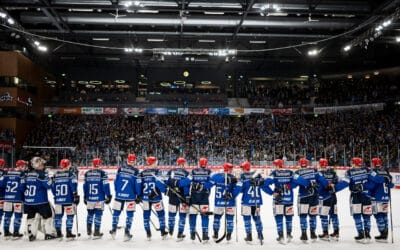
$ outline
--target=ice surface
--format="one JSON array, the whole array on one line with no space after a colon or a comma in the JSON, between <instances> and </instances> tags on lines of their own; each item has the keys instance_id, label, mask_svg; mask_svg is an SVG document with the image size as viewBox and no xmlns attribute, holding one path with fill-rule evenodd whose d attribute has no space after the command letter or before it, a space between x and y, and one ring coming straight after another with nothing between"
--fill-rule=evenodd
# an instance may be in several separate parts
<instances>
[{"instance_id":1,"label":"ice surface","mask_svg":"<svg viewBox=\"0 0 400 250\"><path fill-rule=\"evenodd\" d=\"M345 190L338 193L338 207L340 223L340 238L339 242L327 242L318 240L316 243L303 244L299 239L300 235L300 229L298 215L294 216L293 227L293 234L294 238L292 242L286 245L279 244L275 239L277 235L275 224L272 213L272 197L263 193L263 205L261 208L262 219L264 227L264 245L260 246L258 243L253 223L253 245L248 245L243 240L245 236L243 220L239 214L237 221L237 231L235 227L231 242L227 243L225 240L218 244L214 243L211 239L208 244L203 244L196 240L193 243L189 238L189 226L187 221L185 229L186 239L181 242L176 242L176 235L165 240L162 240L160 234L151 228L153 236L151 241L147 241L143 226L142 209L138 206L135 215L132 229L133 239L128 242L123 242L123 229L118 230L116 240L112 240L108 232L111 228L111 215L108 207L105 207L102 228L104 235L102 239L96 240L88 239L86 235L86 210L83 202L78 206L79 230L81 234L80 238L74 241L69 242L63 241L44 241L42 234L38 233L38 239L34 242L30 242L25 238L21 240L15 241L0 239L0 245L2 250L19 249L28 248L32 250L37 250L79 249L92 250L128 249L141 249L150 248L154 250L163 249L206 249L212 247L218 249L249 249L254 248L295 249L300 247L304 249L318 249L322 248L333 249L364 249L367 247L373 249L400 249L400 211L399 207L400 197L400 190L393 190L392 193L393 204L394 244L388 243L378 243L373 241L368 245L356 243L353 238L356 234L354 222L349 211L349 192ZM372 224L371 237L376 236L378 233L374 217L372 219ZM120 219L120 225L124 225L125 217L123 212ZM200 219L198 216L197 228L201 236ZM318 217L318 221L317 234L321 233L320 221ZM213 219L210 215L210 238L212 233L212 223ZM158 221L152 213L152 219L158 226ZM80 192L82 195L82 183L80 183ZM163 203L167 208L167 198ZM21 228L25 231L25 223ZM220 236L223 229L223 225L220 231ZM74 231L77 229L74 224ZM238 212L240 214L240 209L239 207Z\"/></svg>"}]
</instances>

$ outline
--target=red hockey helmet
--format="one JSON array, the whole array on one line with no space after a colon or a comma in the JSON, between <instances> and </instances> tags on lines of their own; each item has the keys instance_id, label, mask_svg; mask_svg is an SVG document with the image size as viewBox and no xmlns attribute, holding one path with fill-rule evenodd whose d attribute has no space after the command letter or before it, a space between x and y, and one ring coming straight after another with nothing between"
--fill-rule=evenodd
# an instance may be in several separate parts
<instances>
[{"instance_id":1,"label":"red hockey helmet","mask_svg":"<svg viewBox=\"0 0 400 250\"><path fill-rule=\"evenodd\" d=\"M102 164L102 160L99 158L94 158L92 162L94 167L100 166Z\"/></svg>"},{"instance_id":2,"label":"red hockey helmet","mask_svg":"<svg viewBox=\"0 0 400 250\"><path fill-rule=\"evenodd\" d=\"M372 159L372 163L374 167L377 166L381 166L382 164L382 160L379 158L377 157Z\"/></svg>"},{"instance_id":3,"label":"red hockey helmet","mask_svg":"<svg viewBox=\"0 0 400 250\"><path fill-rule=\"evenodd\" d=\"M5 160L2 158L0 158L0 168L3 168L5 164Z\"/></svg>"},{"instance_id":4,"label":"red hockey helmet","mask_svg":"<svg viewBox=\"0 0 400 250\"><path fill-rule=\"evenodd\" d=\"M276 159L273 161L273 165L280 167L283 167L283 160L281 159Z\"/></svg>"},{"instance_id":5,"label":"red hockey helmet","mask_svg":"<svg viewBox=\"0 0 400 250\"><path fill-rule=\"evenodd\" d=\"M134 163L136 160L136 155L134 154L128 154L127 159L127 163L130 164L134 164Z\"/></svg>"},{"instance_id":6,"label":"red hockey helmet","mask_svg":"<svg viewBox=\"0 0 400 250\"><path fill-rule=\"evenodd\" d=\"M177 162L177 164L178 166L183 165L187 162L186 161L185 158L179 157L176 162Z\"/></svg>"},{"instance_id":7,"label":"red hockey helmet","mask_svg":"<svg viewBox=\"0 0 400 250\"><path fill-rule=\"evenodd\" d=\"M61 159L59 166L60 165L64 170L64 168L68 168L70 165L70 160L68 159Z\"/></svg>"},{"instance_id":8,"label":"red hockey helmet","mask_svg":"<svg viewBox=\"0 0 400 250\"><path fill-rule=\"evenodd\" d=\"M305 158L300 158L299 161L299 165L302 167L306 167L308 164L308 160Z\"/></svg>"},{"instance_id":9,"label":"red hockey helmet","mask_svg":"<svg viewBox=\"0 0 400 250\"><path fill-rule=\"evenodd\" d=\"M204 168L205 167L208 165L208 161L207 158L200 158L199 161L199 166Z\"/></svg>"},{"instance_id":10,"label":"red hockey helmet","mask_svg":"<svg viewBox=\"0 0 400 250\"><path fill-rule=\"evenodd\" d=\"M150 156L146 158L146 162L149 166L150 165L154 164L157 160L157 158L153 156Z\"/></svg>"},{"instance_id":11,"label":"red hockey helmet","mask_svg":"<svg viewBox=\"0 0 400 250\"><path fill-rule=\"evenodd\" d=\"M28 162L23 160L18 160L16 163L16 167L24 167L28 165Z\"/></svg>"},{"instance_id":12,"label":"red hockey helmet","mask_svg":"<svg viewBox=\"0 0 400 250\"><path fill-rule=\"evenodd\" d=\"M319 165L322 166L328 166L328 160L325 158L321 158L319 161Z\"/></svg>"},{"instance_id":13,"label":"red hockey helmet","mask_svg":"<svg viewBox=\"0 0 400 250\"><path fill-rule=\"evenodd\" d=\"M246 161L242 163L241 164L240 166L243 170L248 171L249 171L251 167L251 163L247 161Z\"/></svg>"},{"instance_id":14,"label":"red hockey helmet","mask_svg":"<svg viewBox=\"0 0 400 250\"><path fill-rule=\"evenodd\" d=\"M361 166L362 162L362 159L358 157L354 157L352 160L352 164L356 166Z\"/></svg>"},{"instance_id":15,"label":"red hockey helmet","mask_svg":"<svg viewBox=\"0 0 400 250\"><path fill-rule=\"evenodd\" d=\"M224 172L228 172L233 169L233 165L230 163L224 163L223 166Z\"/></svg>"}]
</instances>

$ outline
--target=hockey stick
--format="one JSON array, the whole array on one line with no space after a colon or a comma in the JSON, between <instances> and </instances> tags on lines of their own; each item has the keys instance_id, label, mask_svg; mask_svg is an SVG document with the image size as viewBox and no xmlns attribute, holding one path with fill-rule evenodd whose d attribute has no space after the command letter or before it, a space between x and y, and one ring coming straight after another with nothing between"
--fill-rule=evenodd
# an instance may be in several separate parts
<instances>
[{"instance_id":1,"label":"hockey stick","mask_svg":"<svg viewBox=\"0 0 400 250\"><path fill-rule=\"evenodd\" d=\"M76 204L75 209L76 215L75 215L76 217L76 221L75 219L77 237L80 237L81 235L80 231L79 233L79 228L78 213L77 208L78 208Z\"/></svg>"},{"instance_id":2,"label":"hockey stick","mask_svg":"<svg viewBox=\"0 0 400 250\"><path fill-rule=\"evenodd\" d=\"M235 197L235 204L236 204L235 209L235 228L236 238L236 242L238 242L238 207L236 203L236 199Z\"/></svg>"},{"instance_id":3,"label":"hockey stick","mask_svg":"<svg viewBox=\"0 0 400 250\"><path fill-rule=\"evenodd\" d=\"M255 214L257 217L257 221L255 222L259 225L261 224L261 220L260 215L258 208L257 190L257 186L255 185L253 185L253 193L255 201ZM261 235L258 235L260 243L260 245L263 245L263 238L262 240L259 236ZM258 176L257 170L253 175L253 179L257 176Z\"/></svg>"},{"instance_id":4,"label":"hockey stick","mask_svg":"<svg viewBox=\"0 0 400 250\"><path fill-rule=\"evenodd\" d=\"M151 216L149 219L151 224L156 231L160 231L160 228L158 228L151 218ZM157 216L158 216L156 212L151 208L151 212ZM143 207L141 203L138 203L139 205L142 209L144 211Z\"/></svg>"},{"instance_id":5,"label":"hockey stick","mask_svg":"<svg viewBox=\"0 0 400 250\"><path fill-rule=\"evenodd\" d=\"M389 187L389 202L390 216L391 232L391 241L392 245L394 243L393 230L393 221L392 210L392 206L391 191Z\"/></svg>"},{"instance_id":6,"label":"hockey stick","mask_svg":"<svg viewBox=\"0 0 400 250\"><path fill-rule=\"evenodd\" d=\"M227 198L225 198L224 205L224 209L225 223L224 234L220 237L222 238L220 238L215 241L216 243L220 243L221 241L225 239L227 232L227 213L226 215L227 211ZM226 195L227 191L227 174L225 171L225 180L224 178L225 191L224 195Z\"/></svg>"},{"instance_id":7,"label":"hockey stick","mask_svg":"<svg viewBox=\"0 0 400 250\"><path fill-rule=\"evenodd\" d=\"M202 211L198 208L197 207L190 204L186 204L188 205L194 209L199 213L202 215L207 215L205 216L213 215L213 212L209 211L204 212ZM169 188L169 190L173 192L183 203L187 203L185 201L185 199L182 195L172 188ZM153 174L151 175L154 177L160 182L167 187L169 186L162 180L157 176Z\"/></svg>"}]
</instances>

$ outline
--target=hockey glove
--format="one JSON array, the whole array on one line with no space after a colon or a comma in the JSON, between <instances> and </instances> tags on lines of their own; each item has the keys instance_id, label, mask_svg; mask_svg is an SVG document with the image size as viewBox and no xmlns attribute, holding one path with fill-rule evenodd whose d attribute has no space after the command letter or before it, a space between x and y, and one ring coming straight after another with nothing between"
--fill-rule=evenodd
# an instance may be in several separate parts
<instances>
[{"instance_id":1,"label":"hockey glove","mask_svg":"<svg viewBox=\"0 0 400 250\"><path fill-rule=\"evenodd\" d=\"M194 183L193 186L195 191L200 192L203 190L204 186L202 183Z\"/></svg>"},{"instance_id":2,"label":"hockey glove","mask_svg":"<svg viewBox=\"0 0 400 250\"><path fill-rule=\"evenodd\" d=\"M231 192L225 192L224 197L226 201L227 199L227 201L233 198L233 196Z\"/></svg>"},{"instance_id":3,"label":"hockey glove","mask_svg":"<svg viewBox=\"0 0 400 250\"><path fill-rule=\"evenodd\" d=\"M77 205L80 203L80 197L77 193L73 193L73 202L76 206Z\"/></svg>"},{"instance_id":4,"label":"hockey glove","mask_svg":"<svg viewBox=\"0 0 400 250\"><path fill-rule=\"evenodd\" d=\"M362 183L356 183L358 184L354 184L351 190L352 192L357 193L362 192L364 189L364 187Z\"/></svg>"},{"instance_id":5,"label":"hockey glove","mask_svg":"<svg viewBox=\"0 0 400 250\"><path fill-rule=\"evenodd\" d=\"M190 196L186 196L185 199L185 204L190 205L191 196L190 198Z\"/></svg>"},{"instance_id":6,"label":"hockey glove","mask_svg":"<svg viewBox=\"0 0 400 250\"><path fill-rule=\"evenodd\" d=\"M174 188L180 187L179 186L179 180L175 179L170 179L169 183L169 187Z\"/></svg>"},{"instance_id":7,"label":"hockey glove","mask_svg":"<svg viewBox=\"0 0 400 250\"><path fill-rule=\"evenodd\" d=\"M276 203L281 203L282 201L282 197L280 193L274 193L273 195Z\"/></svg>"},{"instance_id":8,"label":"hockey glove","mask_svg":"<svg viewBox=\"0 0 400 250\"><path fill-rule=\"evenodd\" d=\"M149 199L152 200L158 196L159 194L156 189L155 189L151 190L151 191L149 195Z\"/></svg>"},{"instance_id":9,"label":"hockey glove","mask_svg":"<svg viewBox=\"0 0 400 250\"><path fill-rule=\"evenodd\" d=\"M141 196L137 196L135 199L135 203L138 204L142 202L142 197Z\"/></svg>"},{"instance_id":10,"label":"hockey glove","mask_svg":"<svg viewBox=\"0 0 400 250\"><path fill-rule=\"evenodd\" d=\"M110 204L110 203L112 199L112 195L108 195L110 196L107 196L105 200L105 204Z\"/></svg>"}]
</instances>

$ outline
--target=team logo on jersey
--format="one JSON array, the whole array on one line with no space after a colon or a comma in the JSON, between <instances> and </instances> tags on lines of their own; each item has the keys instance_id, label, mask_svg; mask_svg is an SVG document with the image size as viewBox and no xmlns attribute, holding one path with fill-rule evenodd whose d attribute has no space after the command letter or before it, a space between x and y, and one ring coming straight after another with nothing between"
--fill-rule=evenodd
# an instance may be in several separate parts
<instances>
[{"instance_id":1,"label":"team logo on jersey","mask_svg":"<svg viewBox=\"0 0 400 250\"><path fill-rule=\"evenodd\" d=\"M207 212L208 210L208 206L202 206L201 209L202 212Z\"/></svg>"},{"instance_id":2,"label":"team logo on jersey","mask_svg":"<svg viewBox=\"0 0 400 250\"><path fill-rule=\"evenodd\" d=\"M293 213L293 207L289 207L286 209L286 213L289 214Z\"/></svg>"},{"instance_id":3,"label":"team logo on jersey","mask_svg":"<svg viewBox=\"0 0 400 250\"><path fill-rule=\"evenodd\" d=\"M130 209L134 208L135 207L135 203L128 203L127 208Z\"/></svg>"},{"instance_id":4,"label":"team logo on jersey","mask_svg":"<svg viewBox=\"0 0 400 250\"><path fill-rule=\"evenodd\" d=\"M66 213L68 214L72 212L72 207L66 207Z\"/></svg>"},{"instance_id":5,"label":"team logo on jersey","mask_svg":"<svg viewBox=\"0 0 400 250\"><path fill-rule=\"evenodd\" d=\"M155 209L161 209L161 204L160 203L156 203L155 205L154 203Z\"/></svg>"},{"instance_id":6,"label":"team logo on jersey","mask_svg":"<svg viewBox=\"0 0 400 250\"><path fill-rule=\"evenodd\" d=\"M15 208L18 209L20 206L20 204L15 204Z\"/></svg>"},{"instance_id":7,"label":"team logo on jersey","mask_svg":"<svg viewBox=\"0 0 400 250\"><path fill-rule=\"evenodd\" d=\"M319 207L311 207L310 212L312 214L317 212L318 208Z\"/></svg>"}]
</instances>

